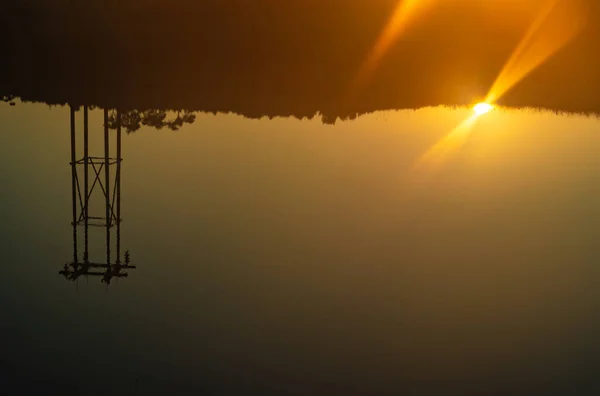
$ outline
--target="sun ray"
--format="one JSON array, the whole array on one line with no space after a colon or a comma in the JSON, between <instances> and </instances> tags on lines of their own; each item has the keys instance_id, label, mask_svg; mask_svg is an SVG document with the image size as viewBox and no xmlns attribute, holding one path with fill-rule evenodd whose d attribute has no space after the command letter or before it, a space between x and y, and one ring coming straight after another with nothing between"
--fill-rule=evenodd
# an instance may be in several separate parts
<instances>
[{"instance_id":1,"label":"sun ray","mask_svg":"<svg viewBox=\"0 0 600 396\"><path fill-rule=\"evenodd\" d=\"M471 133L472 129L480 115L476 112L466 119L432 147L416 161L412 168L413 171L423 170L424 169L431 170L443 164L452 153L463 147Z\"/></svg>"}]
</instances>

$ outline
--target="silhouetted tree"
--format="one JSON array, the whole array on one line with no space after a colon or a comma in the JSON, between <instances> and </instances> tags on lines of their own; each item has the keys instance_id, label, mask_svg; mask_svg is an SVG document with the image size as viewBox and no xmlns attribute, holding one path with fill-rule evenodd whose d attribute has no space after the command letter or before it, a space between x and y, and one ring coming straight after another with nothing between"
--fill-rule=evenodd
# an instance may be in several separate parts
<instances>
[{"instance_id":1,"label":"silhouetted tree","mask_svg":"<svg viewBox=\"0 0 600 396\"><path fill-rule=\"evenodd\" d=\"M167 118L168 114L166 110L151 109L142 111L134 110L121 113L121 126L126 132L131 133L137 131L143 126L148 126L158 129L167 128L174 131L179 129L185 124L192 124L195 120L196 116L193 112L186 110L180 110L176 111L176 117L171 119ZM109 129L116 129L117 126L116 111L112 110L109 114Z\"/></svg>"}]
</instances>

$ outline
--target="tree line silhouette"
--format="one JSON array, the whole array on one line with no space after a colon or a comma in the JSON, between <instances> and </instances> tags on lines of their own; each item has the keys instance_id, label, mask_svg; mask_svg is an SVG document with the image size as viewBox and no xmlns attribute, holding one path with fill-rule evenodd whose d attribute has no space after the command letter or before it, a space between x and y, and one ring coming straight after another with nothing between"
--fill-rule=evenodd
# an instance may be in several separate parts
<instances>
[{"instance_id":1,"label":"tree line silhouette","mask_svg":"<svg viewBox=\"0 0 600 396\"><path fill-rule=\"evenodd\" d=\"M165 128L175 131L180 129L185 124L191 124L195 121L196 115L192 112L188 110L181 110L174 112L177 114L172 118L168 118L168 113L166 110L152 109L142 111L136 110L121 112L121 127L130 133L137 131L143 126L152 127L159 130ZM117 129L117 114L114 110L109 112L108 124L110 129Z\"/></svg>"}]
</instances>

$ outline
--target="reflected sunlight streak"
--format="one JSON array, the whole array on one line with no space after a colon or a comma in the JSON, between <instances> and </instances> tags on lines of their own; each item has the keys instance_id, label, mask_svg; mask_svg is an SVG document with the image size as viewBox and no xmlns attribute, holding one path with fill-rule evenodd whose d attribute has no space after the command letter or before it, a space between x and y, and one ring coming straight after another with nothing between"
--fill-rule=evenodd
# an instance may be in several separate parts
<instances>
[{"instance_id":1,"label":"reflected sunlight streak","mask_svg":"<svg viewBox=\"0 0 600 396\"><path fill-rule=\"evenodd\" d=\"M585 14L582 9L581 0L547 0L540 12L529 28L494 82L485 100L488 103L494 103L533 71L554 55L580 33L585 25Z\"/></svg>"},{"instance_id":2,"label":"reflected sunlight streak","mask_svg":"<svg viewBox=\"0 0 600 396\"><path fill-rule=\"evenodd\" d=\"M395 43L408 27L418 13L424 11L425 8L431 4L434 0L398 0L398 3L392 16L380 35L375 44L367 59L361 68L358 75L356 83L357 86L363 85L376 68L379 63L391 46Z\"/></svg>"}]
</instances>

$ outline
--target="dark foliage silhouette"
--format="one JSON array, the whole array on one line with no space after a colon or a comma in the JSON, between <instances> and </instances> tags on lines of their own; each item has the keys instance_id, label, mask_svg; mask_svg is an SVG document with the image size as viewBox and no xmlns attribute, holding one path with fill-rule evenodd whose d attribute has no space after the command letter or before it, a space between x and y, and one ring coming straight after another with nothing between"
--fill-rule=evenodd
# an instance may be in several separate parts
<instances>
[{"instance_id":1,"label":"dark foliage silhouette","mask_svg":"<svg viewBox=\"0 0 600 396\"><path fill-rule=\"evenodd\" d=\"M169 118L168 112L164 110L151 109L143 111L134 110L121 113L121 125L129 134L138 130L143 126L147 126L159 129L167 128L174 131L179 130L185 124L190 124L194 122L196 117L193 112L186 110L175 111L175 117ZM109 129L117 129L117 119L116 111L109 112Z\"/></svg>"}]
</instances>

